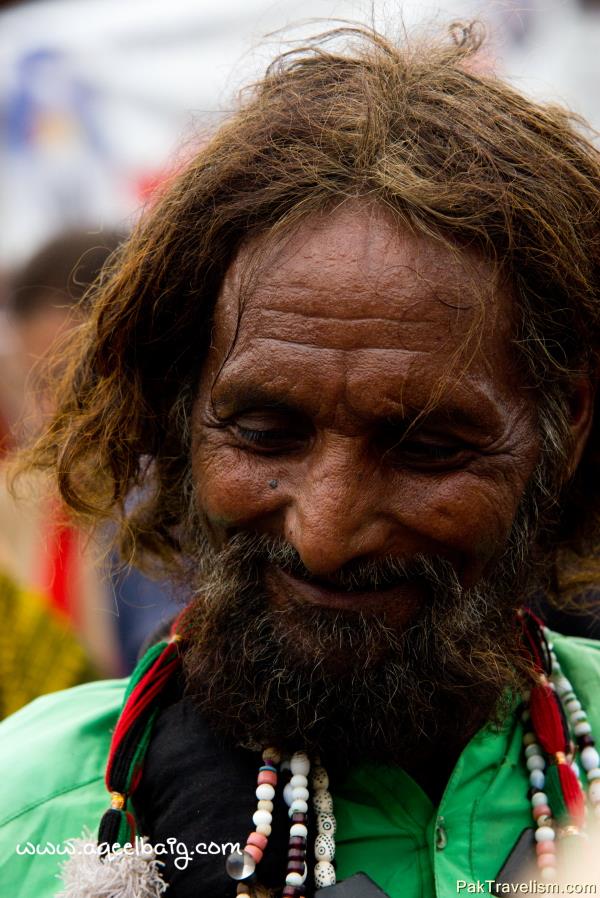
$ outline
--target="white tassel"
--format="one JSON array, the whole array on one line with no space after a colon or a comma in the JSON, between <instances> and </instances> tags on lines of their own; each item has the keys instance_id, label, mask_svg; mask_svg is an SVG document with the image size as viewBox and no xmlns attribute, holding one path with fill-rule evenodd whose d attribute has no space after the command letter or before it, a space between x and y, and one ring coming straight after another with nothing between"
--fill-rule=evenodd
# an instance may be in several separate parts
<instances>
[{"instance_id":1,"label":"white tassel","mask_svg":"<svg viewBox=\"0 0 600 898\"><path fill-rule=\"evenodd\" d=\"M62 866L61 875L63 882L63 890L56 894L55 898L160 898L169 886L164 880L159 869L163 864L157 859L147 840L137 838L135 850L120 850L107 854L102 860L98 851L96 839L86 838L68 840L72 848L72 854Z\"/></svg>"}]
</instances>

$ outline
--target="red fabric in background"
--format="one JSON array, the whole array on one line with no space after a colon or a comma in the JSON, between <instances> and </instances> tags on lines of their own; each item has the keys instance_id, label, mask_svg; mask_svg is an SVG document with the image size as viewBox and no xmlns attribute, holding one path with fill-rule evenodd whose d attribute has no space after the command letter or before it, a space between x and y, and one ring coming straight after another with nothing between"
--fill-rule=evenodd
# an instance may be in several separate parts
<instances>
[{"instance_id":1,"label":"red fabric in background","mask_svg":"<svg viewBox=\"0 0 600 898\"><path fill-rule=\"evenodd\" d=\"M52 607L64 614L76 625L80 622L77 605L73 600L73 587L76 580L78 545L76 529L66 520L63 510L57 502L51 505L48 520L47 544L48 548L47 559L47 568L42 585Z\"/></svg>"}]
</instances>

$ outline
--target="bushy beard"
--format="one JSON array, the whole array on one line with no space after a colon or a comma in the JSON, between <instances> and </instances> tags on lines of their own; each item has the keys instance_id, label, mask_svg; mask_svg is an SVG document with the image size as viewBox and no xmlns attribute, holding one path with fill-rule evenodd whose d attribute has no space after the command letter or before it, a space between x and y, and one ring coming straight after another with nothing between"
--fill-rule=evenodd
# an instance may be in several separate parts
<instances>
[{"instance_id":1,"label":"bushy beard","mask_svg":"<svg viewBox=\"0 0 600 898\"><path fill-rule=\"evenodd\" d=\"M463 589L451 564L441 558L418 556L405 563L392 557L347 566L328 581L342 591L377 589L406 580L420 584L425 599L409 625L399 632L381 615L286 603L274 608L263 583L266 569L274 564L300 578L311 579L294 548L283 541L251 533L237 533L221 552L211 549L199 516L187 536L195 549L187 575L193 570L195 596L188 610L185 625L190 638L184 660L187 689L216 730L239 745L275 744L292 749L302 746L325 755L330 763L351 764L359 760L404 764L417 751L427 754L436 746L459 749L486 722L499 722L531 674L530 662L522 652L516 613L532 584L535 501L523 500L504 553L490 574L473 589Z\"/></svg>"}]
</instances>

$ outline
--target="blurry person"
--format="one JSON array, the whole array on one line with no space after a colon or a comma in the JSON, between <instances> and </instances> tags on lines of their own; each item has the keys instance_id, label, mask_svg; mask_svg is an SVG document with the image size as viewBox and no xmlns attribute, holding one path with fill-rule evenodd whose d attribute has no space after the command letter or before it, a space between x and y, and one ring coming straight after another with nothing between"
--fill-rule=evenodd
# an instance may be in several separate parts
<instances>
[{"instance_id":1,"label":"blurry person","mask_svg":"<svg viewBox=\"0 0 600 898\"><path fill-rule=\"evenodd\" d=\"M23 382L23 405L17 441L21 442L30 434L37 431L51 410L48 383L44 383L45 366L38 363L47 361L49 352L72 328L84 320L86 308L85 293L100 273L109 255L120 243L122 236L114 232L90 233L83 231L66 231L45 244L27 263L14 273L9 286L8 315L15 332L17 360ZM56 352L51 371L55 371L59 356Z\"/></svg>"},{"instance_id":2,"label":"blurry person","mask_svg":"<svg viewBox=\"0 0 600 898\"><path fill-rule=\"evenodd\" d=\"M15 566L16 554L11 552L6 538L0 541L0 608L3 624L0 634L0 720L40 695L71 687L95 678L99 673L76 635L67 617L54 611L43 594L21 584L9 573ZM8 310L9 296L8 279L3 276L0 280L0 458L5 458L15 447L19 419L23 413L24 381L23 348ZM12 515L3 515L3 521L12 523L3 529L11 536L22 530L24 519L20 511L15 510ZM5 512L10 503L5 489L0 498L0 504Z\"/></svg>"},{"instance_id":3,"label":"blurry person","mask_svg":"<svg viewBox=\"0 0 600 898\"><path fill-rule=\"evenodd\" d=\"M176 605L165 595L165 587L156 584L134 569L118 564L113 554L104 565L99 559L102 549L82 546L82 537L67 521L58 500L49 499L17 511L19 523L15 526L15 508L5 489L0 499L0 540L8 549L13 562L9 569L17 580L38 590L48 598L53 608L70 619L75 630L79 632L100 670L108 674L124 672L133 669L140 646L164 619L174 613ZM83 322L87 313L86 290L100 275L109 255L120 243L121 235L111 232L89 234L82 231L68 231L49 242L13 277L9 308L16 353L16 367L21 376L22 414L14 439L19 444L36 433L52 411L52 384L61 371L61 342L70 330Z\"/></svg>"},{"instance_id":4,"label":"blurry person","mask_svg":"<svg viewBox=\"0 0 600 898\"><path fill-rule=\"evenodd\" d=\"M118 674L122 668L115 629L111 581L98 548L89 544L88 538L68 522L61 502L47 490L42 478L31 478L18 501L9 493L4 476L0 485L0 568L12 581L42 598L53 615L56 627L77 633L98 671L106 675ZM13 381L20 391L21 411L12 429L12 442L18 445L38 431L52 411L50 392L52 378L60 369L60 341L74 327L82 323L86 313L85 292L99 275L104 264L122 238L116 233L90 234L83 232L65 232L41 248L12 278L9 287L7 334L12 346L12 355L7 352ZM15 388L12 395L14 423Z\"/></svg>"}]
</instances>

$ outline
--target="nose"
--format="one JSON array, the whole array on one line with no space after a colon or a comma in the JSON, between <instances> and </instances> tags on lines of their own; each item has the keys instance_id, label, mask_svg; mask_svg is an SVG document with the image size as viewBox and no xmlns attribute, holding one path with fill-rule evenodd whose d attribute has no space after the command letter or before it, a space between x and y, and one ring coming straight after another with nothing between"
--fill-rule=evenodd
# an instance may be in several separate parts
<instances>
[{"instance_id":1,"label":"nose","mask_svg":"<svg viewBox=\"0 0 600 898\"><path fill-rule=\"evenodd\" d=\"M408 548L400 537L399 524L385 509L385 484L381 483L379 472L368 464L350 438L329 439L307 466L303 477L299 479L285 510L285 538L298 552L305 566L315 575L325 576L338 570L345 564L355 559L381 557L392 552L401 555Z\"/></svg>"}]
</instances>

